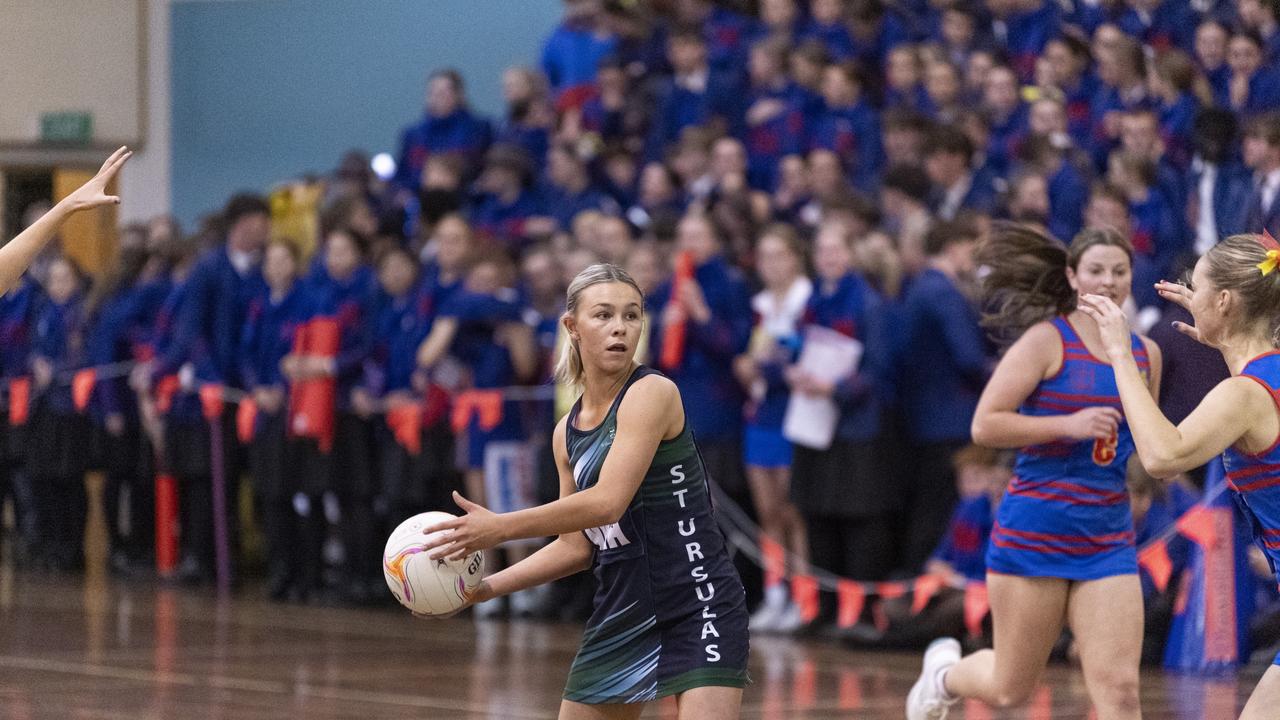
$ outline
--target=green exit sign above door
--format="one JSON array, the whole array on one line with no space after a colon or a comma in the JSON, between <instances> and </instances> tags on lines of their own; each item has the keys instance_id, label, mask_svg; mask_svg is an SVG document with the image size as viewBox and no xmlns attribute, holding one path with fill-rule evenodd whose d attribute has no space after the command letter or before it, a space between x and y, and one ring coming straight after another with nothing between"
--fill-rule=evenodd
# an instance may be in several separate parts
<instances>
[{"instance_id":1,"label":"green exit sign above door","mask_svg":"<svg viewBox=\"0 0 1280 720\"><path fill-rule=\"evenodd\" d=\"M93 132L93 115L88 112L62 111L42 114L40 118L40 141L46 143L86 145L91 141Z\"/></svg>"}]
</instances>

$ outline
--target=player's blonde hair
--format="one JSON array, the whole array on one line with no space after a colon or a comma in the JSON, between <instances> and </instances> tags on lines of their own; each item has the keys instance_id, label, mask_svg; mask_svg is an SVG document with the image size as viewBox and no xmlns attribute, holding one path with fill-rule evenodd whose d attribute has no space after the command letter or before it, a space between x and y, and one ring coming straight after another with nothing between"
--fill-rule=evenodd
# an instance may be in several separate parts
<instances>
[{"instance_id":1,"label":"player's blonde hair","mask_svg":"<svg viewBox=\"0 0 1280 720\"><path fill-rule=\"evenodd\" d=\"M1268 260L1269 246L1259 234L1237 234L1223 239L1205 254L1207 276L1215 288L1237 292L1241 303L1239 315L1235 320L1237 331L1248 332L1252 326L1262 324L1273 347L1280 346L1280 273L1273 269L1264 272L1259 267Z\"/></svg>"},{"instance_id":2,"label":"player's blonde hair","mask_svg":"<svg viewBox=\"0 0 1280 720\"><path fill-rule=\"evenodd\" d=\"M573 317L577 311L582 293L589 287L600 284L616 282L624 283L635 289L640 296L643 304L644 293L636 282L622 267L609 263L598 263L590 266L580 272L569 285L566 292L566 309L564 317ZM571 337L565 341L555 369L555 378L558 383L573 385L581 384L584 373L584 369L578 342Z\"/></svg>"}]
</instances>

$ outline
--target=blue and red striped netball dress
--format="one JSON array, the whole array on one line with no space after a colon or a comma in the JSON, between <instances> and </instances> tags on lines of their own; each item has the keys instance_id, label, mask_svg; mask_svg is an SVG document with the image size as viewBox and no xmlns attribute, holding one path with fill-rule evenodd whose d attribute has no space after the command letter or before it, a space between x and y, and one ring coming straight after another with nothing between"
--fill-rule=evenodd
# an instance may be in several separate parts
<instances>
[{"instance_id":1,"label":"blue and red striped netball dress","mask_svg":"<svg viewBox=\"0 0 1280 720\"><path fill-rule=\"evenodd\" d=\"M1125 481L1126 464L1135 447L1126 422L1121 422L1115 435L1105 440L1079 440L1063 439L1023 448L1018 455L1012 480L999 507L988 548L988 571L1018 576L1051 577L1082 581L1138 572L1133 527ZM1062 366L1056 374L1042 381L1018 411L1031 416L1067 415L1091 407L1107 406L1122 409L1112 367L1090 353L1068 319L1058 316L1051 321L1062 341ZM1137 335L1131 335L1133 353L1143 375L1149 375L1150 362L1144 345Z\"/></svg>"},{"instance_id":2,"label":"blue and red striped netball dress","mask_svg":"<svg viewBox=\"0 0 1280 720\"><path fill-rule=\"evenodd\" d=\"M1265 452L1249 455L1231 446L1222 454L1228 484L1234 492L1236 501L1250 522L1256 539L1261 546L1274 573L1280 565L1280 436ZM1271 351L1248 362L1241 374L1265 387L1280 408L1280 351ZM1280 654L1273 662L1280 666Z\"/></svg>"}]
</instances>

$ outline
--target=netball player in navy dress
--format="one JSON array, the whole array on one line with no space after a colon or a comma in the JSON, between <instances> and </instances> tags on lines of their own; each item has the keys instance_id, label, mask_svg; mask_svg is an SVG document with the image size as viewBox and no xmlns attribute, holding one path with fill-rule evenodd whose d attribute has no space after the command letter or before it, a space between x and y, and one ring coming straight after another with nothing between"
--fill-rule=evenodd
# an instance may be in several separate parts
<instances>
[{"instance_id":1,"label":"netball player in navy dress","mask_svg":"<svg viewBox=\"0 0 1280 720\"><path fill-rule=\"evenodd\" d=\"M980 399L972 425L975 443L998 448L1019 448L1014 475L1000 505L988 547L987 580L993 623L993 647L960 659L959 642L949 638L935 641L926 652L923 673L907 700L908 720L941 720L959 698L975 698L1001 708L1025 702L1036 685L1065 623L1071 628L1080 654L1085 684L1100 720L1139 719L1138 684L1144 612L1124 470L1134 446L1120 406L1113 369L1104 358L1098 327L1086 313L1076 308L1078 294L1097 293L1123 304L1131 289L1132 248L1127 239L1112 230L1084 230L1068 247L1028 226L998 224L979 252L979 262L991 269L984 281L991 323L1006 331L1025 330L1006 352ZM1126 331L1125 340L1141 371L1141 385L1152 397L1158 394L1159 351L1153 342Z\"/></svg>"},{"instance_id":2,"label":"netball player in navy dress","mask_svg":"<svg viewBox=\"0 0 1280 720\"><path fill-rule=\"evenodd\" d=\"M1081 307L1099 326L1106 355L1110 359L1125 414L1130 418L1136 451L1146 470L1156 477L1168 477L1201 466L1221 453L1226 471L1227 482L1274 571L1280 562L1280 350L1280 271L1280 245L1268 236L1232 235L1204 254L1193 270L1191 288L1162 281L1155 286L1162 297L1187 309L1194 319L1194 327L1175 322L1176 329L1220 351L1233 376L1219 383L1177 427L1171 423L1151 398L1142 392L1141 374L1130 348L1123 342L1124 318L1114 299L1092 294L1081 298ZM1245 720L1273 719L1280 704L1280 659L1278 655L1257 685L1241 716Z\"/></svg>"},{"instance_id":3,"label":"netball player in navy dress","mask_svg":"<svg viewBox=\"0 0 1280 720\"><path fill-rule=\"evenodd\" d=\"M632 279L617 266L601 264L588 267L570 284L563 323L571 339L557 369L560 380L582 385L583 394L553 432L554 453L560 477L561 499L546 505L498 516L456 495L467 515L427 529L428 533L449 529L433 546L433 556L460 557L511 539L559 535L558 539L525 560L484 579L471 600L479 601L538 585L592 567L598 580L595 608L569 676L559 718L637 718L647 701L674 694L680 719L719 720L738 717L748 655L748 620L743 587L730 561L712 511L708 481L675 384L633 360L643 324L643 296Z\"/></svg>"}]
</instances>

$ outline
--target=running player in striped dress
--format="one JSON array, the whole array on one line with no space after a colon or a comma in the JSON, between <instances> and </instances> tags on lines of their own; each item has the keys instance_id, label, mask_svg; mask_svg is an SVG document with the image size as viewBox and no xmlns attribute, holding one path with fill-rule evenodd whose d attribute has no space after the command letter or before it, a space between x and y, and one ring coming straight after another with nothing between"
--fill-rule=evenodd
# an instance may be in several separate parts
<instances>
[{"instance_id":1,"label":"running player in striped dress","mask_svg":"<svg viewBox=\"0 0 1280 720\"><path fill-rule=\"evenodd\" d=\"M1177 427L1161 413L1156 403L1142 392L1141 377L1129 347L1122 339L1124 318L1113 299L1094 295L1083 295L1080 306L1099 326L1105 351L1113 366L1124 411L1131 420L1136 451L1146 470L1155 477L1168 477L1202 465L1221 454L1237 504L1249 520L1274 572L1280 564L1280 350L1280 271L1280 245L1268 235L1231 235L1209 250L1194 267L1190 287L1162 281L1155 286L1162 297L1189 310L1196 325L1175 323L1176 329L1220 351L1233 376L1219 383ZM1280 702L1280 659L1278 655L1258 684L1243 711L1242 720L1274 718Z\"/></svg>"},{"instance_id":2,"label":"running player in striped dress","mask_svg":"<svg viewBox=\"0 0 1280 720\"><path fill-rule=\"evenodd\" d=\"M712 512L708 480L675 384L633 360L643 321L643 294L621 268L603 263L587 268L570 284L563 323L570 338L556 374L561 381L582 385L583 393L552 436L561 485L561 499L535 508L498 516L454 493L466 516L425 529L428 534L444 529L452 531L429 547L435 557L461 557L512 539L559 535L558 539L524 560L483 580L471 600L478 602L541 584L592 567L599 582L594 610L570 673L559 718L638 718L646 701L676 695L680 720L738 718L743 686L747 683L748 623L744 591Z\"/></svg>"},{"instance_id":3,"label":"running player in striped dress","mask_svg":"<svg viewBox=\"0 0 1280 720\"><path fill-rule=\"evenodd\" d=\"M975 443L997 448L1020 448L1013 478L1000 505L988 548L987 584L993 620L993 647L961 659L958 641L948 638L935 641L926 652L923 672L907 700L908 720L941 720L958 698L976 698L998 708L1021 704L1031 695L1065 623L1072 629L1080 654L1085 682L1100 720L1139 719L1138 683L1142 635L1143 607L1124 471L1134 444L1122 413L1113 370L1104 359L1099 330L1089 315L1076 308L1078 295L1092 292L1122 305L1131 290L1132 249L1127 239L1112 230L1083 230L1066 249L1053 238L1027 226L998 224L979 251L979 263L991 269L984 281L990 313L986 323L1010 334L1026 328L1005 354L980 399L972 425ZM1158 395L1159 351L1155 344L1126 330L1125 341L1149 397Z\"/></svg>"}]
</instances>

